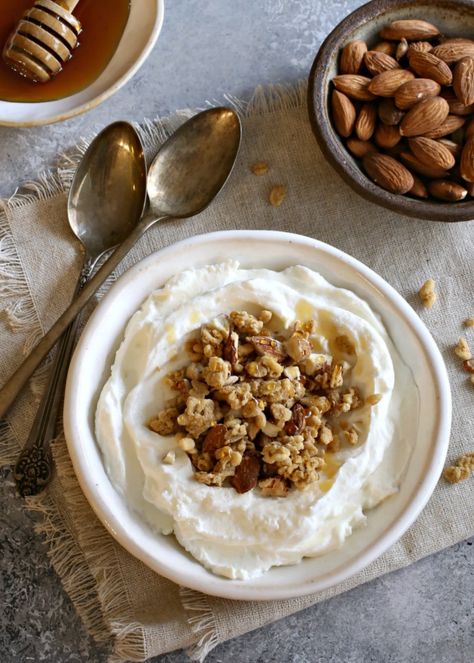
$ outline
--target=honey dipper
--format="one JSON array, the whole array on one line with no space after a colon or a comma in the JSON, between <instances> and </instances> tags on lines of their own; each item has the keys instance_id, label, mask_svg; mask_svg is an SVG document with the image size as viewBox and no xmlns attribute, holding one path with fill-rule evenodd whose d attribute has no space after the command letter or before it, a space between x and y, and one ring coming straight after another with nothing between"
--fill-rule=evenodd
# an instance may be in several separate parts
<instances>
[{"instance_id":1,"label":"honey dipper","mask_svg":"<svg viewBox=\"0 0 474 663\"><path fill-rule=\"evenodd\" d=\"M9 36L3 50L3 59L8 66L23 76L33 81L43 83L47 82L62 70L64 63L71 58L72 52L78 45L78 36L81 31L81 23L71 14L80 0L36 0L32 9L26 11L13 32Z\"/></svg>"}]
</instances>

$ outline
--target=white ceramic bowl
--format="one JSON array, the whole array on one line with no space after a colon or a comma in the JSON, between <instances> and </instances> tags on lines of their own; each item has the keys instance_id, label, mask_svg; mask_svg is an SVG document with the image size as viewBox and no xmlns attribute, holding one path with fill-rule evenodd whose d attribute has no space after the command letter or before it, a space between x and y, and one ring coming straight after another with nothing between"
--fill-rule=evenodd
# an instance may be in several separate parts
<instances>
[{"instance_id":1,"label":"white ceramic bowl","mask_svg":"<svg viewBox=\"0 0 474 663\"><path fill-rule=\"evenodd\" d=\"M130 13L124 32L114 55L104 70L97 79L84 89L73 95L52 101L44 102L8 102L0 100L0 126L24 127L48 124L62 121L90 110L107 99L125 84L137 71L149 55L160 33L164 16L164 0L131 0Z\"/></svg>"},{"instance_id":2,"label":"white ceramic bowl","mask_svg":"<svg viewBox=\"0 0 474 663\"><path fill-rule=\"evenodd\" d=\"M123 275L100 303L84 330L73 359L68 378L64 410L64 424L69 451L82 489L98 517L116 540L155 571L182 585L214 595L235 599L258 600L280 599L307 594L335 585L364 568L401 537L423 509L436 485L444 463L450 434L451 404L448 378L440 352L425 326L404 299L378 275L350 256L324 243L299 235L268 231L232 231L211 233L180 242L146 258ZM306 559L298 565L273 568L261 577L250 581L229 580L212 574L185 552L172 536L162 536L151 531L138 515L131 512L108 478L95 439L93 422L98 397L105 382L128 320L148 295L176 273L185 254L187 267L209 264L231 257L239 259L243 266L280 269L293 264L302 264L319 271L335 285L349 288L367 301L381 316L402 358L411 367L418 388L421 417L413 425L414 449L398 493L368 512L367 526L355 531L340 550L316 558Z\"/></svg>"}]
</instances>

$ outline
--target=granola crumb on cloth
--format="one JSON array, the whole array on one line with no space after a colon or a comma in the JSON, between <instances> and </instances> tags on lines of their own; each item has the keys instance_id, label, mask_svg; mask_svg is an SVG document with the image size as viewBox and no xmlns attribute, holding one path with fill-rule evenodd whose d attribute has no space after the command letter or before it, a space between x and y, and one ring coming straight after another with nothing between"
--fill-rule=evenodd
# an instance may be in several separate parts
<instances>
[{"instance_id":1,"label":"granola crumb on cloth","mask_svg":"<svg viewBox=\"0 0 474 663\"><path fill-rule=\"evenodd\" d=\"M366 511L395 492L412 448L411 426L419 407L412 374L401 361L380 320L365 302L348 290L335 287L317 273L298 265L279 272L263 269L244 270L231 260L218 264L184 271L150 296L128 324L108 380L100 396L96 416L96 433L109 477L128 504L154 531L172 533L186 550L211 571L230 578L256 577L275 565L298 563L303 557L318 555L342 546L351 533L366 522ZM382 396L374 405L365 402L366 396ZM355 408L359 393L364 405ZM312 385L321 380L320 394Z\"/></svg>"},{"instance_id":2,"label":"granola crumb on cloth","mask_svg":"<svg viewBox=\"0 0 474 663\"><path fill-rule=\"evenodd\" d=\"M419 291L419 295L423 304L427 308L432 308L435 303L437 299L437 295L435 289L436 283L432 278L428 278L422 286Z\"/></svg>"}]
</instances>

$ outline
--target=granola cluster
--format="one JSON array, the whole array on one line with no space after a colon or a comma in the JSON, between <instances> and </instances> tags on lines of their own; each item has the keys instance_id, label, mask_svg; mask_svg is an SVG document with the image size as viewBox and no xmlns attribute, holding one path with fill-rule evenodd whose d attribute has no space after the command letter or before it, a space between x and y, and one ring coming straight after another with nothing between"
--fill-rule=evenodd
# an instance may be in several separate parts
<instances>
[{"instance_id":1,"label":"granola cluster","mask_svg":"<svg viewBox=\"0 0 474 663\"><path fill-rule=\"evenodd\" d=\"M258 486L264 496L285 497L292 488L303 490L319 479L319 470L324 468L326 451L335 452L343 445L359 445L359 433L348 421L349 412L366 405L375 405L380 396L372 393L365 402L357 389L346 385L355 349L348 336L338 336L334 342L342 361L336 362L330 355L313 353L311 339L316 330L314 322L295 322L288 332L277 329L271 312L263 309L258 317L244 311L234 311L202 326L198 336L185 345L191 361L186 367L167 376L166 381L176 395L164 410L147 424L151 430L164 436L175 435L179 447L188 454L194 467L196 480L210 486L232 485L238 493L244 493ZM164 462L174 462L174 454L168 454Z\"/></svg>"}]
</instances>

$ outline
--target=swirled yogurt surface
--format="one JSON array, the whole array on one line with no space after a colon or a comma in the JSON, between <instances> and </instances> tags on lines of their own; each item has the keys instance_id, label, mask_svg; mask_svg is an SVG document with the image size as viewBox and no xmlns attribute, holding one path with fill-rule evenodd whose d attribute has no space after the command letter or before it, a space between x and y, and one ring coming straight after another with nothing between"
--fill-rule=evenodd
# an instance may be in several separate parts
<instances>
[{"instance_id":1,"label":"swirled yogurt surface","mask_svg":"<svg viewBox=\"0 0 474 663\"><path fill-rule=\"evenodd\" d=\"M128 324L109 377L101 393L96 412L96 433L109 477L128 505L159 533L175 535L180 544L209 570L232 579L256 577L275 565L295 564L305 557L319 555L344 545L354 528L364 525L367 511L395 492L411 452L410 430L416 425L417 397L413 377L400 358L380 320L366 302L348 290L333 286L317 272L302 266L292 266L280 272L263 269L240 269L237 261L226 262L184 271L150 295ZM239 495L233 488L208 486L195 481L189 456L178 448L175 437L162 437L147 428L147 421L164 406L172 394L163 381L166 374L188 363L183 348L186 341L205 323L222 314L235 310L255 311L269 308L285 328L297 320L315 319L318 331L312 341L315 352L331 352L333 338L345 333L356 348L350 379L364 395L381 394L378 404L351 413L359 430L360 445L334 454L316 482L304 491L294 490L285 498L263 497L258 490ZM177 458L171 466L161 461L172 448Z\"/></svg>"}]
</instances>

